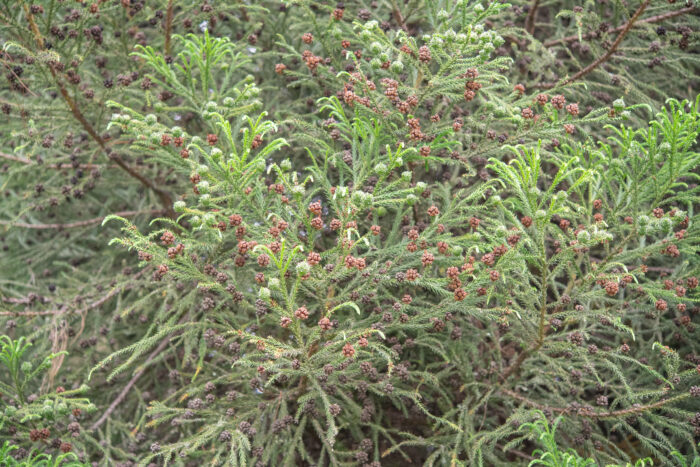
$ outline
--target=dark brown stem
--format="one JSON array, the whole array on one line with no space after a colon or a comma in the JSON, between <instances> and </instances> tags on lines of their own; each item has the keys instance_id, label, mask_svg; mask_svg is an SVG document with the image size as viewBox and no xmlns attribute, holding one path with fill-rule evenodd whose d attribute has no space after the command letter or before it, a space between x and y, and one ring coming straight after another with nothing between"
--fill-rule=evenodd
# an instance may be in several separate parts
<instances>
[{"instance_id":1,"label":"dark brown stem","mask_svg":"<svg viewBox=\"0 0 700 467\"><path fill-rule=\"evenodd\" d=\"M166 15L165 32L165 42L164 46L165 52L165 56L169 56L171 52L171 37L172 31L173 13L173 0L168 0Z\"/></svg>"},{"instance_id":2,"label":"dark brown stem","mask_svg":"<svg viewBox=\"0 0 700 467\"><path fill-rule=\"evenodd\" d=\"M503 383L521 366L524 361L531 353L534 348L532 349L527 349L520 353L516 361L511 365L501 374L500 378Z\"/></svg>"},{"instance_id":3,"label":"dark brown stem","mask_svg":"<svg viewBox=\"0 0 700 467\"><path fill-rule=\"evenodd\" d=\"M651 0L645 0L640 6L627 23L614 42L609 48L606 53L565 81L562 85L566 85L576 81L588 74L599 66L607 61L615 52L633 25L649 4Z\"/></svg>"},{"instance_id":4,"label":"dark brown stem","mask_svg":"<svg viewBox=\"0 0 700 467\"><path fill-rule=\"evenodd\" d=\"M403 17L396 1L394 0L392 3L393 14L394 18L402 29L406 31L408 30Z\"/></svg>"},{"instance_id":5,"label":"dark brown stem","mask_svg":"<svg viewBox=\"0 0 700 467\"><path fill-rule=\"evenodd\" d=\"M5 67L8 71L8 73L12 75L15 80L21 84L24 89L25 90L32 95L32 96L37 97L36 93L34 93L15 72L13 68L7 64L6 60L2 60L2 62ZM7 56L9 57L9 53Z\"/></svg>"},{"instance_id":6,"label":"dark brown stem","mask_svg":"<svg viewBox=\"0 0 700 467\"><path fill-rule=\"evenodd\" d=\"M526 30L530 35L534 35L535 25L535 18L536 14L539 4L540 0L534 0L532 4L529 12L526 18L525 25Z\"/></svg>"},{"instance_id":7,"label":"dark brown stem","mask_svg":"<svg viewBox=\"0 0 700 467\"><path fill-rule=\"evenodd\" d=\"M131 167L118 155L108 148L103 138L94 129L81 112L56 73L52 66L49 67L61 94L74 116L81 124L86 131L100 147L104 150L105 154L123 170L157 195L163 206L167 211L169 216L173 217L172 199L169 193L162 189L156 186L153 182Z\"/></svg>"},{"instance_id":8,"label":"dark brown stem","mask_svg":"<svg viewBox=\"0 0 700 467\"><path fill-rule=\"evenodd\" d=\"M246 23L250 21L250 18L247 12L246 7L241 7L239 10L241 14L241 17L244 23L245 21Z\"/></svg>"},{"instance_id":9,"label":"dark brown stem","mask_svg":"<svg viewBox=\"0 0 700 467\"><path fill-rule=\"evenodd\" d=\"M529 460L531 461L535 459L535 458L522 451L515 449L511 448L506 452L512 453L524 459ZM496 447L499 449L503 450L504 446L499 443L496 443Z\"/></svg>"},{"instance_id":10,"label":"dark brown stem","mask_svg":"<svg viewBox=\"0 0 700 467\"><path fill-rule=\"evenodd\" d=\"M158 196L164 208L167 210L168 216L173 217L175 216L172 206L172 199L169 193L155 185L153 182L131 167L119 156L107 147L105 140L98 134L94 128L82 113L76 103L72 98L61 80L53 65L49 64L48 68L60 93L74 117L111 160L132 177L138 180L141 184L150 189ZM44 40L35 22L32 14L26 4L23 4L24 11L37 44L40 49L44 50Z\"/></svg>"},{"instance_id":11,"label":"dark brown stem","mask_svg":"<svg viewBox=\"0 0 700 467\"><path fill-rule=\"evenodd\" d=\"M55 229L60 230L81 227L102 222L106 216L103 216L94 218L70 223L61 224L57 223L53 224L32 224L19 222L5 221L0 220L0 225L6 225L30 229L40 230ZM163 214L166 212L161 209L150 209L152 210L132 211L124 211L113 213L113 215L124 217L146 214Z\"/></svg>"},{"instance_id":12,"label":"dark brown stem","mask_svg":"<svg viewBox=\"0 0 700 467\"><path fill-rule=\"evenodd\" d=\"M695 9L695 6L690 6L681 9L663 14L650 17L635 22L635 25L637 25L660 22L675 17L690 13ZM543 43L544 47L549 47L560 44L577 41L579 40L579 35L571 35L562 38L550 40ZM619 32L625 30L628 24L627 23L611 30L610 33ZM597 33L596 32L593 32L582 35L582 39L590 39L595 37Z\"/></svg>"}]
</instances>

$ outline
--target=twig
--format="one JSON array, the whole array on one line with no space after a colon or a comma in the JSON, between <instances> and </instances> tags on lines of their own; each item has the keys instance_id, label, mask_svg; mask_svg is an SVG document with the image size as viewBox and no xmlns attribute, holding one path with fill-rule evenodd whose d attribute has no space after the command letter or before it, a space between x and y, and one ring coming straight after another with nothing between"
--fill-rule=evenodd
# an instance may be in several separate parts
<instances>
[{"instance_id":1,"label":"twig","mask_svg":"<svg viewBox=\"0 0 700 467\"><path fill-rule=\"evenodd\" d=\"M0 220L0 225L7 225L11 226L37 230L56 229L61 230L71 228L81 227L97 223L102 221L108 216L102 216L94 218L70 223L61 224L57 223L53 224L33 224ZM125 217L146 214L164 214L166 210L158 209L150 209L152 210L132 211L123 211L111 214L116 216Z\"/></svg>"},{"instance_id":2,"label":"twig","mask_svg":"<svg viewBox=\"0 0 700 467\"><path fill-rule=\"evenodd\" d=\"M16 74L13 68L9 66L6 62L6 60L2 60L3 65L7 68L8 71L14 78L16 80L22 85L24 89L32 95L32 96L37 97L36 93L33 92L23 81L20 77L20 76Z\"/></svg>"},{"instance_id":3,"label":"twig","mask_svg":"<svg viewBox=\"0 0 700 467\"><path fill-rule=\"evenodd\" d=\"M71 97L55 69L56 68L49 62L48 68L60 93L74 117L111 160L115 162L118 166L132 177L138 180L141 184L150 189L158 196L164 208L166 209L169 216L174 217L174 212L172 206L172 199L169 193L155 185L153 182L131 167L119 156L113 152L111 148L108 148L104 139L98 134L94 128L82 113L76 103ZM42 51L44 48L44 40L27 5L23 4L24 11L38 46Z\"/></svg>"},{"instance_id":4,"label":"twig","mask_svg":"<svg viewBox=\"0 0 700 467\"><path fill-rule=\"evenodd\" d=\"M4 302L8 303L17 304L31 304L38 300L42 302L40 303L45 303L49 301L46 297L38 296L32 297L24 297L20 298L4 297L2 298Z\"/></svg>"},{"instance_id":5,"label":"twig","mask_svg":"<svg viewBox=\"0 0 700 467\"><path fill-rule=\"evenodd\" d=\"M523 452L512 448L507 451L503 451L505 452L512 453L522 458L529 460L534 460L535 458ZM496 447L502 450L504 450L504 446L499 443L496 443Z\"/></svg>"},{"instance_id":6,"label":"twig","mask_svg":"<svg viewBox=\"0 0 700 467\"><path fill-rule=\"evenodd\" d=\"M167 10L166 14L165 33L165 42L164 46L165 52L164 56L169 56L171 52L171 37L173 17L173 0L168 0Z\"/></svg>"},{"instance_id":7,"label":"twig","mask_svg":"<svg viewBox=\"0 0 700 467\"><path fill-rule=\"evenodd\" d=\"M1 158L14 161L19 162L26 164L30 164L33 162L28 159L10 155L8 154L0 153L0 158Z\"/></svg>"},{"instance_id":8,"label":"twig","mask_svg":"<svg viewBox=\"0 0 700 467\"><path fill-rule=\"evenodd\" d=\"M80 111L79 109L56 74L52 67L50 67L51 72L54 76L55 80L60 92L74 116L81 124L88 133L98 144L104 151L108 158L115 162L120 168L136 179L143 185L155 192L164 208L168 211L169 215L172 214L172 199L168 193L155 185L153 182L131 167L118 155L113 152L111 148L107 148L104 140L95 130Z\"/></svg>"},{"instance_id":9,"label":"twig","mask_svg":"<svg viewBox=\"0 0 700 467\"><path fill-rule=\"evenodd\" d=\"M393 15L395 19L401 28L406 31L408 30L403 17L399 8L395 0L392 0L392 3Z\"/></svg>"},{"instance_id":10,"label":"twig","mask_svg":"<svg viewBox=\"0 0 700 467\"><path fill-rule=\"evenodd\" d=\"M107 166L96 164L88 164L82 163L76 166L72 164L66 163L61 164L51 164L45 165L45 167L59 169L71 169L73 168L90 169L108 167L113 168L119 166L115 165L111 165ZM4 153L0 153L0 158L14 161L22 163L28 165L39 165L39 163L33 160Z\"/></svg>"},{"instance_id":11,"label":"twig","mask_svg":"<svg viewBox=\"0 0 700 467\"><path fill-rule=\"evenodd\" d=\"M689 397L689 393L683 393L668 399L663 399L651 404L636 406L620 410L604 412L595 412L590 408L580 407L582 408L564 408L547 406L531 400L511 390L504 388L500 388L500 392L540 410L569 415L571 414L589 418L600 419L615 418L633 415L660 408L670 403L674 403Z\"/></svg>"},{"instance_id":12,"label":"twig","mask_svg":"<svg viewBox=\"0 0 700 467\"><path fill-rule=\"evenodd\" d=\"M57 310L17 312L7 311L0 312L0 316L18 316L28 317L54 315L73 314L81 314L98 307L105 303L115 295L121 291L129 290L132 286L133 281L145 273L147 269L145 268L130 278L131 282L126 284L122 287L116 287L111 290L106 295L84 307L82 309L70 311L65 306ZM32 303L29 299L22 298L24 299L3 298L4 301L12 303Z\"/></svg>"},{"instance_id":13,"label":"twig","mask_svg":"<svg viewBox=\"0 0 700 467\"><path fill-rule=\"evenodd\" d=\"M649 4L651 0L645 0L640 6L630 19L624 26L622 30L613 43L609 48L606 53L584 68L579 71L571 77L560 83L541 83L532 87L543 89L551 89L558 85L562 85L562 86L573 83L591 72L599 66L607 61L615 52L624 38L632 27L638 18L643 12Z\"/></svg>"},{"instance_id":14,"label":"twig","mask_svg":"<svg viewBox=\"0 0 700 467\"><path fill-rule=\"evenodd\" d=\"M659 267L648 266L646 271L659 272L670 274L675 272L675 268Z\"/></svg>"},{"instance_id":15,"label":"twig","mask_svg":"<svg viewBox=\"0 0 700 467\"><path fill-rule=\"evenodd\" d=\"M143 374L147 365L157 356L163 351L170 341L170 337L168 335L148 357L137 372L132 377L119 394L102 415L90 428L91 430L95 430L101 426L109 417L116 408L124 399L132 387Z\"/></svg>"},{"instance_id":16,"label":"twig","mask_svg":"<svg viewBox=\"0 0 700 467\"><path fill-rule=\"evenodd\" d=\"M529 12L526 18L525 25L527 31L530 35L534 35L535 23L535 17L539 4L540 0L534 0Z\"/></svg>"},{"instance_id":17,"label":"twig","mask_svg":"<svg viewBox=\"0 0 700 467\"><path fill-rule=\"evenodd\" d=\"M565 81L563 85L569 84L583 77L608 60L616 50L635 22L649 4L651 0L645 0L640 6L627 23L624 29L620 33L614 42L610 47L607 52L592 63Z\"/></svg>"},{"instance_id":18,"label":"twig","mask_svg":"<svg viewBox=\"0 0 700 467\"><path fill-rule=\"evenodd\" d=\"M635 22L635 25L638 25L658 22L688 13L691 13L695 8L695 6L690 6L681 9L663 14L650 17ZM550 47L559 44L577 41L579 40L579 36L575 34L561 38L546 41L542 44L546 47ZM612 33L622 31L628 26L625 24L608 31ZM591 32L582 36L583 39L589 39L595 37L597 33L595 32Z\"/></svg>"}]
</instances>

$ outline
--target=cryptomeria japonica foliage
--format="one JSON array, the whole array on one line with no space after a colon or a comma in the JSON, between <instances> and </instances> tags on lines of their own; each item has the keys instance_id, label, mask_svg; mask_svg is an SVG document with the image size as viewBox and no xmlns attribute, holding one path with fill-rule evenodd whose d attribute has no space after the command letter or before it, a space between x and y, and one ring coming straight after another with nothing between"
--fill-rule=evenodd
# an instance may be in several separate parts
<instances>
[{"instance_id":1,"label":"cryptomeria japonica foliage","mask_svg":"<svg viewBox=\"0 0 700 467\"><path fill-rule=\"evenodd\" d=\"M667 46L673 66L692 76L694 39L687 25L659 35L673 42L640 48L649 31L675 20L693 24L693 5L581 6L409 0L344 4L304 1L230 6L168 1L160 9L135 1L84 3L3 4L5 88L0 92L8 130L2 134L3 234L2 317L7 329L2 387L2 457L35 463L62 461L103 465L395 465L409 461L424 465L568 464L621 465L652 461L666 466L694 459L700 434L700 360L696 346L700 232L697 226L700 101L685 86L638 65ZM26 338L44 361L37 370L18 362L28 350ZM594 34L584 24L601 20Z\"/></svg>"}]
</instances>

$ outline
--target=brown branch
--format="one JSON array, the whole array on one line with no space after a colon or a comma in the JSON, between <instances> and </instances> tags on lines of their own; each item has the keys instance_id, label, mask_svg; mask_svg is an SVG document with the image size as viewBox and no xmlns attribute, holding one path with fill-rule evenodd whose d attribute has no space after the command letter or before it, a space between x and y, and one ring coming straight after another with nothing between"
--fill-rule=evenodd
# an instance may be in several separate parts
<instances>
[{"instance_id":1,"label":"brown branch","mask_svg":"<svg viewBox=\"0 0 700 467\"><path fill-rule=\"evenodd\" d=\"M660 272L670 274L675 272L676 271L674 268L660 267L647 266L647 271L658 272Z\"/></svg>"},{"instance_id":2,"label":"brown branch","mask_svg":"<svg viewBox=\"0 0 700 467\"><path fill-rule=\"evenodd\" d=\"M622 30L613 43L608 49L606 53L584 68L579 71L571 77L560 83L540 83L533 86L533 88L544 89L550 89L560 85L562 86L573 83L591 72L599 66L609 60L610 58L615 52L624 38L630 30L638 18L643 12L649 4L651 0L645 0L635 12L628 22L624 25Z\"/></svg>"},{"instance_id":3,"label":"brown branch","mask_svg":"<svg viewBox=\"0 0 700 467\"><path fill-rule=\"evenodd\" d=\"M148 357L137 372L132 377L119 394L102 415L90 428L92 430L99 428L109 417L112 413L123 400L134 385L143 374L147 365L157 356L162 352L170 341L170 337L166 337Z\"/></svg>"},{"instance_id":4,"label":"brown branch","mask_svg":"<svg viewBox=\"0 0 700 467\"><path fill-rule=\"evenodd\" d=\"M131 167L119 156L113 152L111 148L108 148L106 142L96 131L80 110L77 105L68 92L54 66L50 62L48 68L60 93L74 117L111 160L115 162L118 166L132 177L138 180L141 184L150 189L158 196L163 206L170 217L174 217L174 212L172 206L172 199L169 193L155 185L153 182ZM38 46L42 51L44 48L44 40L27 5L23 4L25 13Z\"/></svg>"},{"instance_id":5,"label":"brown branch","mask_svg":"<svg viewBox=\"0 0 700 467\"><path fill-rule=\"evenodd\" d=\"M0 220L0 225L6 225L23 228L39 230L56 229L60 230L81 227L101 222L108 216L101 216L95 218L69 223L61 224L57 223L53 224L33 224ZM132 211L122 211L111 214L122 217L133 216L143 214L164 214L166 211L162 209L150 209L152 210Z\"/></svg>"},{"instance_id":6,"label":"brown branch","mask_svg":"<svg viewBox=\"0 0 700 467\"><path fill-rule=\"evenodd\" d=\"M393 0L392 3L393 16L399 25L403 30L408 31L408 29L405 23L404 19L398 6L395 0Z\"/></svg>"},{"instance_id":7,"label":"brown branch","mask_svg":"<svg viewBox=\"0 0 700 467\"><path fill-rule=\"evenodd\" d=\"M505 452L512 453L520 457L531 461L535 459L535 458L519 450L512 448L507 451L503 451ZM499 449L504 450L504 446L500 443L496 443L496 447Z\"/></svg>"},{"instance_id":8,"label":"brown branch","mask_svg":"<svg viewBox=\"0 0 700 467\"><path fill-rule=\"evenodd\" d=\"M99 135L81 112L61 81L52 66L49 67L61 94L66 102L75 118L79 121L85 130L97 143L104 151L107 156L132 177L138 180L141 184L155 192L159 198L163 207L167 210L169 215L173 214L172 207L172 199L168 193L155 185L153 182L131 167L118 155L113 152L112 149L107 147L103 138Z\"/></svg>"},{"instance_id":9,"label":"brown branch","mask_svg":"<svg viewBox=\"0 0 700 467\"><path fill-rule=\"evenodd\" d=\"M530 406L540 410L569 415L575 415L584 417L597 419L616 418L633 415L660 408L670 403L674 403L689 397L689 393L684 393L667 399L663 399L651 404L636 406L620 410L604 412L595 412L590 408L583 407L577 408L570 407L564 408L548 406L538 403L507 388L500 388L500 392L520 401Z\"/></svg>"},{"instance_id":10,"label":"brown branch","mask_svg":"<svg viewBox=\"0 0 700 467\"><path fill-rule=\"evenodd\" d=\"M534 0L531 6L525 21L525 26L526 30L530 35L534 35L535 23L535 17L539 4L540 0Z\"/></svg>"},{"instance_id":11,"label":"brown branch","mask_svg":"<svg viewBox=\"0 0 700 467\"><path fill-rule=\"evenodd\" d=\"M31 304L38 300L40 300L42 304L50 301L46 297L38 296L34 295L36 296L30 297L15 298L9 297L2 297L2 300L7 303L18 304ZM13 312L3 312L9 314Z\"/></svg>"},{"instance_id":12,"label":"brown branch","mask_svg":"<svg viewBox=\"0 0 700 467\"><path fill-rule=\"evenodd\" d=\"M527 349L520 353L516 361L503 372L500 376L501 381L504 382L521 366L524 361L534 350L539 349L539 342L536 346L530 349Z\"/></svg>"},{"instance_id":13,"label":"brown branch","mask_svg":"<svg viewBox=\"0 0 700 467\"><path fill-rule=\"evenodd\" d=\"M622 41L638 18L643 12L649 4L651 0L645 0L640 6L627 23L607 52L596 60L565 81L562 85L566 85L576 81L586 75L605 62L612 56L619 46Z\"/></svg>"},{"instance_id":14,"label":"brown branch","mask_svg":"<svg viewBox=\"0 0 700 467\"><path fill-rule=\"evenodd\" d=\"M165 51L164 55L169 56L171 52L171 36L172 32L173 12L173 0L169 0L167 7L165 29L165 42L164 47Z\"/></svg>"},{"instance_id":15,"label":"brown branch","mask_svg":"<svg viewBox=\"0 0 700 467\"><path fill-rule=\"evenodd\" d=\"M660 22L674 17L683 15L687 13L691 13L695 8L695 6L690 6L678 10L646 18L635 22L635 26L637 25ZM543 43L544 47L549 47L560 44L577 41L579 40L579 35L571 35L562 38L550 40ZM612 33L623 31L627 27L627 23L608 31ZM591 32L582 36L582 39L590 39L596 37L597 32Z\"/></svg>"},{"instance_id":16,"label":"brown branch","mask_svg":"<svg viewBox=\"0 0 700 467\"><path fill-rule=\"evenodd\" d=\"M16 74L13 68L9 66L6 60L2 60L2 62L5 67L15 80L17 80L27 92L29 92L32 96L37 97L36 93L35 93L31 90L29 86L26 85L19 75Z\"/></svg>"},{"instance_id":17,"label":"brown branch","mask_svg":"<svg viewBox=\"0 0 700 467\"><path fill-rule=\"evenodd\" d=\"M18 312L6 311L0 312L0 316L30 317L71 314L81 314L98 307L105 303L115 295L121 291L129 290L133 285L133 281L143 275L146 270L145 267L131 278L132 283L128 283L121 287L116 287L104 296L99 299L80 309L69 311L66 306L56 310ZM4 298L3 301L14 303L31 303L31 300L25 298L21 299Z\"/></svg>"},{"instance_id":18,"label":"brown branch","mask_svg":"<svg viewBox=\"0 0 700 467\"><path fill-rule=\"evenodd\" d=\"M106 166L97 164L88 164L82 163L76 166L72 164L66 163L61 164L48 164L44 166L48 168L61 169L71 169L73 168L90 169L108 167L113 168L119 166L115 165L110 165ZM33 160L4 153L0 153L0 158L14 161L22 163L28 165L40 165L39 163Z\"/></svg>"},{"instance_id":19,"label":"brown branch","mask_svg":"<svg viewBox=\"0 0 700 467\"><path fill-rule=\"evenodd\" d=\"M241 14L241 18L244 23L246 23L250 21L250 18L248 14L245 6L241 6L239 10Z\"/></svg>"},{"instance_id":20,"label":"brown branch","mask_svg":"<svg viewBox=\"0 0 700 467\"><path fill-rule=\"evenodd\" d=\"M73 229L77 227L84 227L87 225L96 224L103 221L108 216L102 216L82 221L72 222L65 224L28 224L24 222L0 221L0 225L9 225L15 227L21 227L27 229L41 230L56 229L60 230L67 229ZM116 212L110 215L122 217L135 216L142 214L165 214L165 210L161 209L150 209L143 211L122 211Z\"/></svg>"},{"instance_id":21,"label":"brown branch","mask_svg":"<svg viewBox=\"0 0 700 467\"><path fill-rule=\"evenodd\" d=\"M23 163L24 164L31 164L34 163L30 160L25 158L14 156L8 154L0 153L0 158Z\"/></svg>"}]
</instances>

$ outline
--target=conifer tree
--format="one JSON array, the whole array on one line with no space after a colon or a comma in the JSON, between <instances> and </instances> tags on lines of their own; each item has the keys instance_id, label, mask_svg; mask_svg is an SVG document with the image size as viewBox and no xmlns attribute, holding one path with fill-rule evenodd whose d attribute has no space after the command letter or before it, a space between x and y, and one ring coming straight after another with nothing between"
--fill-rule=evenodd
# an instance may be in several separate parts
<instances>
[{"instance_id":1,"label":"conifer tree","mask_svg":"<svg viewBox=\"0 0 700 467\"><path fill-rule=\"evenodd\" d=\"M698 457L700 373L695 324L698 308L698 132L696 9L692 4L593 4L422 0L331 3L311 0L248 3L169 1L0 1L2 61L6 82L1 88L0 319L3 325L0 384L0 458L6 463L100 465L394 465L408 461L423 465L638 465L682 465Z\"/></svg>"}]
</instances>

